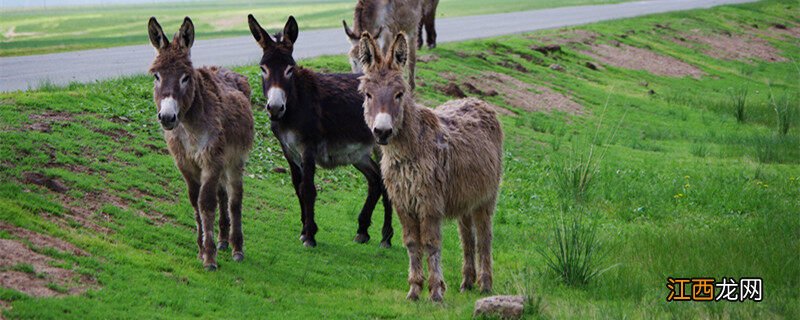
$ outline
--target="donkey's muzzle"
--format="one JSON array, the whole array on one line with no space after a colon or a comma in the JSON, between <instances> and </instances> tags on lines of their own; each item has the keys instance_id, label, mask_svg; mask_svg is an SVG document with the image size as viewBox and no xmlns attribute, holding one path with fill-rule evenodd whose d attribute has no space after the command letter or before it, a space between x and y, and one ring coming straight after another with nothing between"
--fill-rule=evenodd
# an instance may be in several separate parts
<instances>
[{"instance_id":1,"label":"donkey's muzzle","mask_svg":"<svg viewBox=\"0 0 800 320\"><path fill-rule=\"evenodd\" d=\"M375 138L377 143L381 145L385 145L388 144L388 140L390 137L392 133L392 128L377 128L377 127L373 129L373 134Z\"/></svg>"},{"instance_id":2,"label":"donkey's muzzle","mask_svg":"<svg viewBox=\"0 0 800 320\"><path fill-rule=\"evenodd\" d=\"M158 119L162 127L167 130L171 130L175 128L177 124L177 115L175 114L165 114L159 113L158 115Z\"/></svg>"},{"instance_id":3,"label":"donkey's muzzle","mask_svg":"<svg viewBox=\"0 0 800 320\"><path fill-rule=\"evenodd\" d=\"M286 110L286 106L284 105L273 105L267 104L266 107L271 119L278 119L282 117Z\"/></svg>"}]
</instances>

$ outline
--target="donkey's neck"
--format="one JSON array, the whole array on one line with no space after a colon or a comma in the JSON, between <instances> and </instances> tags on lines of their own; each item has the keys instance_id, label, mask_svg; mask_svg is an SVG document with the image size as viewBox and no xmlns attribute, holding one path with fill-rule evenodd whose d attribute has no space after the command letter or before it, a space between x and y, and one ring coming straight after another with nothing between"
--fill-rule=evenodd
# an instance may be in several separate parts
<instances>
[{"instance_id":1,"label":"donkey's neck","mask_svg":"<svg viewBox=\"0 0 800 320\"><path fill-rule=\"evenodd\" d=\"M181 121L181 123L188 134L199 135L206 133L210 128L214 128L211 119L215 119L212 114L213 111L211 107L206 104L207 99L204 85L196 71L193 75L192 83L194 86L194 95L193 99L190 103L190 107Z\"/></svg>"},{"instance_id":2,"label":"donkey's neck","mask_svg":"<svg viewBox=\"0 0 800 320\"><path fill-rule=\"evenodd\" d=\"M403 107L403 119L397 134L388 145L383 147L386 153L397 160L413 160L419 157L423 152L425 142L425 138L422 134L423 130L423 123L420 118L422 110L415 103L412 99L408 99Z\"/></svg>"}]
</instances>

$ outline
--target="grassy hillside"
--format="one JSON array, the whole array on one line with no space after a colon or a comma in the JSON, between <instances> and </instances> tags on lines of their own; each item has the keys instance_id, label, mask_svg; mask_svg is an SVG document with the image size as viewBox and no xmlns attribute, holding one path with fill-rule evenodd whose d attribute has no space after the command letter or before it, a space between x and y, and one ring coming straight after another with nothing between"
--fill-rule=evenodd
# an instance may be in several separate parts
<instances>
[{"instance_id":1,"label":"grassy hillside","mask_svg":"<svg viewBox=\"0 0 800 320\"><path fill-rule=\"evenodd\" d=\"M3 35L0 48L0 56L18 56L148 43L146 35L146 21L151 16L155 16L163 23L180 23L186 15L191 16L196 24L199 39L249 35L246 18L247 14L252 13L266 20L264 27L271 29L283 27L283 22L288 15L294 15L300 21L302 30L321 28L341 27L341 20L346 18L351 25L355 0L303 0L297 1L275 0L250 1L238 0L233 1L209 1L161 3L157 4L63 7L14 9L0 8L0 31ZM477 0L441 0L437 17L446 17L509 12L564 6L617 3L627 0L569 0L565 1L543 0L516 1L512 0L495 0L490 7Z\"/></svg>"},{"instance_id":2,"label":"grassy hillside","mask_svg":"<svg viewBox=\"0 0 800 320\"><path fill-rule=\"evenodd\" d=\"M800 8L796 1L773 1L607 22L578 28L443 45L425 55L418 65L418 100L434 105L452 98L442 92L455 92L454 85L472 96L480 96L506 110L500 117L506 134L503 179L494 227L495 293L537 296L538 305L527 312L531 318L800 318L800 138L800 66ZM360 174L352 168L318 172L318 247L308 250L297 241L299 208L288 175L272 169L286 166L263 112L256 112L257 137L246 171L243 221L247 259L239 265L221 252L219 272L206 273L196 258L193 219L184 184L165 149L151 96L152 78L143 76L98 83L0 95L0 245L6 254L0 261L0 280L15 278L29 286L0 289L0 307L5 318L319 318L414 318L461 319L469 317L479 293L459 293L461 255L455 223L447 222L444 231L443 267L448 289L443 304L405 302L407 257L398 234L391 249L378 248L379 218L372 225L373 240L364 246L353 243L357 216L367 188ZM547 266L541 252L553 247L555 229L574 222L594 228L607 256L597 268L612 268L586 285L567 286ZM667 277L763 277L763 302L667 302ZM345 71L349 69L343 56L301 61L314 69ZM258 67L239 67L257 89ZM560 43L561 52L541 53L531 47ZM255 94L254 107L265 103L262 94ZM788 134L780 134L780 123L790 123ZM35 289L39 299L18 291ZM735 102L747 90L743 105Z\"/></svg>"}]
</instances>

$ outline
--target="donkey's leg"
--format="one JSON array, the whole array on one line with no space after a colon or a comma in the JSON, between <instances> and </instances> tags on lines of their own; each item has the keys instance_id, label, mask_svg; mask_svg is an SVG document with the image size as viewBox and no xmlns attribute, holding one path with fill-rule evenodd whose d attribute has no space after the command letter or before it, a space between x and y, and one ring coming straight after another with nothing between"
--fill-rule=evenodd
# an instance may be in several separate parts
<instances>
[{"instance_id":1,"label":"donkey's leg","mask_svg":"<svg viewBox=\"0 0 800 320\"><path fill-rule=\"evenodd\" d=\"M219 170L215 168L204 169L202 173L200 192L199 196L200 212L200 216L202 225L203 237L203 244L202 255L204 267L209 271L213 271L217 269L216 254L216 248L213 235L215 218L215 212L218 205L218 201L217 197L219 180Z\"/></svg>"},{"instance_id":2,"label":"donkey's leg","mask_svg":"<svg viewBox=\"0 0 800 320\"><path fill-rule=\"evenodd\" d=\"M424 20L425 24L425 28L427 37L426 40L428 48L432 49L436 47L436 40L437 36L435 28L435 8L433 8L427 14ZM419 42L421 45L421 40Z\"/></svg>"},{"instance_id":3,"label":"donkey's leg","mask_svg":"<svg viewBox=\"0 0 800 320\"><path fill-rule=\"evenodd\" d=\"M462 282L460 290L463 292L472 289L476 279L475 260L475 233L473 229L473 218L469 215L465 215L459 218L459 232L463 251Z\"/></svg>"},{"instance_id":4,"label":"donkey's leg","mask_svg":"<svg viewBox=\"0 0 800 320\"><path fill-rule=\"evenodd\" d=\"M424 280L422 261L423 256L422 251L420 231L420 222L416 216L412 217L408 214L398 209L398 216L402 225L404 246L406 246L409 259L409 270L408 281L410 288L406 299L414 301L418 300Z\"/></svg>"},{"instance_id":5,"label":"donkey's leg","mask_svg":"<svg viewBox=\"0 0 800 320\"><path fill-rule=\"evenodd\" d=\"M299 166L295 165L292 161L287 158L287 161L289 161L291 176L294 189L300 205L301 213L300 219L301 225L300 241L303 242L305 241L305 236L302 231L304 227L305 223L305 208L301 193L300 186L302 182L302 171Z\"/></svg>"},{"instance_id":6,"label":"donkey's leg","mask_svg":"<svg viewBox=\"0 0 800 320\"><path fill-rule=\"evenodd\" d=\"M417 41L415 33L411 33L408 42L409 55L408 58L408 80L410 88L413 91L415 88L415 72L417 56L416 55L417 47L413 44Z\"/></svg>"},{"instance_id":7,"label":"donkey's leg","mask_svg":"<svg viewBox=\"0 0 800 320\"><path fill-rule=\"evenodd\" d=\"M441 266L441 225L443 218L443 214L439 214L431 212L422 215L421 228L421 238L424 250L427 255L428 263L430 300L437 302L442 301L446 287Z\"/></svg>"},{"instance_id":8,"label":"donkey's leg","mask_svg":"<svg viewBox=\"0 0 800 320\"><path fill-rule=\"evenodd\" d=\"M381 194L381 178L377 166L369 156L365 156L358 162L353 165L364 175L367 180L368 186L368 194L358 218L359 226L354 241L358 243L366 243L370 238L368 233L368 229L371 223L372 216L374 209Z\"/></svg>"},{"instance_id":9,"label":"donkey's leg","mask_svg":"<svg viewBox=\"0 0 800 320\"><path fill-rule=\"evenodd\" d=\"M383 185L383 178L380 179L381 185L382 201L384 208L384 222L382 230L382 236L381 247L387 248L391 248L391 239L394 233L392 225L392 206L391 201L386 190L385 185Z\"/></svg>"},{"instance_id":10,"label":"donkey's leg","mask_svg":"<svg viewBox=\"0 0 800 320\"><path fill-rule=\"evenodd\" d=\"M232 254L233 260L238 262L244 260L243 245L243 235L241 222L243 191L242 179L243 169L243 162L240 166L228 170L228 177L226 187L229 203L228 211L230 215L231 227L230 241L233 247Z\"/></svg>"},{"instance_id":11,"label":"donkey's leg","mask_svg":"<svg viewBox=\"0 0 800 320\"><path fill-rule=\"evenodd\" d=\"M200 217L199 205L198 201L200 190L200 184L194 181L191 178L187 177L185 179L187 184L188 192L188 197L191 204L194 210L194 212L196 223L197 238L196 241L198 248L198 259L202 260L203 244L203 236L202 221Z\"/></svg>"},{"instance_id":12,"label":"donkey's leg","mask_svg":"<svg viewBox=\"0 0 800 320\"><path fill-rule=\"evenodd\" d=\"M492 241L493 237L492 228L492 217L494 209L494 201L490 204L478 209L473 215L473 220L475 224L477 239L477 249L479 256L479 268L478 283L482 292L485 293L491 292L493 279L492 270Z\"/></svg>"},{"instance_id":13,"label":"donkey's leg","mask_svg":"<svg viewBox=\"0 0 800 320\"><path fill-rule=\"evenodd\" d=\"M217 245L218 250L227 250L229 246L228 238L229 238L230 225L230 221L228 211L228 198L227 193L224 187L220 186L218 193L219 211L219 224L218 247Z\"/></svg>"},{"instance_id":14,"label":"donkey's leg","mask_svg":"<svg viewBox=\"0 0 800 320\"><path fill-rule=\"evenodd\" d=\"M423 20L421 20L418 26L417 39L417 48L420 50L423 44L423 25L425 24L424 21L424 17L423 15Z\"/></svg>"},{"instance_id":15,"label":"donkey's leg","mask_svg":"<svg viewBox=\"0 0 800 320\"><path fill-rule=\"evenodd\" d=\"M307 148L303 156L302 168L303 174L300 187L300 191L302 198L302 204L305 209L305 215L303 233L305 236L304 245L308 247L316 247L315 235L317 232L318 228L314 220L314 206L317 194L314 182L315 168L316 170L315 158L316 154L313 148Z\"/></svg>"}]
</instances>

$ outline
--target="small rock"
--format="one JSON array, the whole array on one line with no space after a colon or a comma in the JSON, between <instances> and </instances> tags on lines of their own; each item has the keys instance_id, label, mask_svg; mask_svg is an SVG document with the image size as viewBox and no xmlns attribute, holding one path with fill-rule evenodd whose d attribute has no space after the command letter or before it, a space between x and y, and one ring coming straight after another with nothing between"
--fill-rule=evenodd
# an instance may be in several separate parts
<instances>
[{"instance_id":1,"label":"small rock","mask_svg":"<svg viewBox=\"0 0 800 320\"><path fill-rule=\"evenodd\" d=\"M777 29L786 30L787 28L787 26L783 24L779 23L775 23L773 26Z\"/></svg>"},{"instance_id":2,"label":"small rock","mask_svg":"<svg viewBox=\"0 0 800 320\"><path fill-rule=\"evenodd\" d=\"M648 87L649 85L650 84L646 81L643 81L639 82L639 85L644 87Z\"/></svg>"},{"instance_id":3,"label":"small rock","mask_svg":"<svg viewBox=\"0 0 800 320\"><path fill-rule=\"evenodd\" d=\"M522 317L524 308L524 298L521 296L493 296L491 297L483 298L476 301L473 317L478 317L482 316L489 317L498 317L504 319L519 319Z\"/></svg>"},{"instance_id":4,"label":"small rock","mask_svg":"<svg viewBox=\"0 0 800 320\"><path fill-rule=\"evenodd\" d=\"M592 70L598 70L599 68L595 63L591 62L586 62L585 65L588 68Z\"/></svg>"},{"instance_id":5,"label":"small rock","mask_svg":"<svg viewBox=\"0 0 800 320\"><path fill-rule=\"evenodd\" d=\"M496 90L492 89L486 92L485 93L486 97L487 96L493 97L498 95L498 92Z\"/></svg>"},{"instance_id":6,"label":"small rock","mask_svg":"<svg viewBox=\"0 0 800 320\"><path fill-rule=\"evenodd\" d=\"M272 169L273 174L274 173L278 173L283 174L287 172L287 169L286 169L282 167L276 167Z\"/></svg>"},{"instance_id":7,"label":"small rock","mask_svg":"<svg viewBox=\"0 0 800 320\"><path fill-rule=\"evenodd\" d=\"M551 64L549 68L556 71L564 71L565 69L561 65L557 64Z\"/></svg>"},{"instance_id":8,"label":"small rock","mask_svg":"<svg viewBox=\"0 0 800 320\"><path fill-rule=\"evenodd\" d=\"M657 93L652 89L651 88L648 92L649 95L654 95Z\"/></svg>"}]
</instances>

